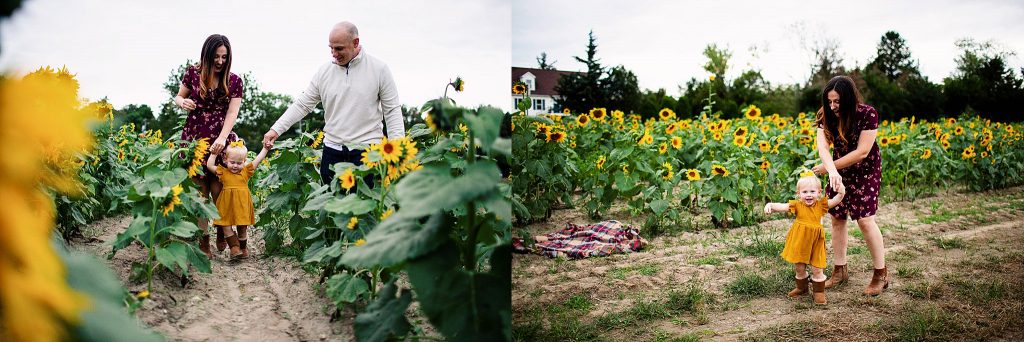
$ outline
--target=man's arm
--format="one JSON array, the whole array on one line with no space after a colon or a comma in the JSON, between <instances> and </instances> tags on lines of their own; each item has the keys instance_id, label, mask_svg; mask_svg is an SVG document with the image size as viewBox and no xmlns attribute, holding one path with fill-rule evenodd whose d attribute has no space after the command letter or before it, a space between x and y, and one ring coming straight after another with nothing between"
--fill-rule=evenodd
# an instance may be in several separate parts
<instances>
[{"instance_id":1,"label":"man's arm","mask_svg":"<svg viewBox=\"0 0 1024 342\"><path fill-rule=\"evenodd\" d=\"M387 135L389 139L397 139L405 136L404 120L402 116L397 88L390 71L388 67L384 66L381 72L379 91L378 96L386 125L388 130Z\"/></svg>"}]
</instances>

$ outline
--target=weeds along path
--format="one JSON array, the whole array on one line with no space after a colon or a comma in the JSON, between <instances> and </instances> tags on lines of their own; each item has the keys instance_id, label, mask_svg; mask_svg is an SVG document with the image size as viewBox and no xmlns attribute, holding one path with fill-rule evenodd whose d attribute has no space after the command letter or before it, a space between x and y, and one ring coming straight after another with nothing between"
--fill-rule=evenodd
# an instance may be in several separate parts
<instances>
[{"instance_id":1,"label":"weeds along path","mask_svg":"<svg viewBox=\"0 0 1024 342\"><path fill-rule=\"evenodd\" d=\"M884 236L891 282L887 291L879 297L866 297L861 293L871 278L871 258L855 222L848 223L850 283L827 292L829 305L816 307L809 298L789 299L784 295L793 285L793 268L778 257L791 219L778 219L754 226L725 230L709 229L653 238L650 247L641 253L572 261L517 255L513 262L513 321L520 339L615 340L692 338L722 340L772 339L795 340L821 338L852 340L872 340L929 336L951 339L1024 338L1024 281L1013 271L1024 266L1024 187L977 193L948 193L911 202L886 203L876 217ZM533 235L553 230L565 222L588 223L585 214L566 209L555 213L550 221L527 227ZM643 220L623 215L621 221L637 224ZM826 239L831 266L831 239Z\"/></svg>"},{"instance_id":2,"label":"weeds along path","mask_svg":"<svg viewBox=\"0 0 1024 342\"><path fill-rule=\"evenodd\" d=\"M353 340L351 327L354 314L349 310L344 310L341 319L331 323L330 316L334 306L315 290L317 279L301 269L297 262L276 258L260 258L264 246L257 229L250 234L250 252L255 256L241 262L228 262L226 252L217 254L212 262L212 274L191 273L191 282L183 288L176 275L163 271L154 276L153 294L136 313L142 321L171 340L204 341L240 341ZM109 253L110 247L106 242L111 241L130 224L131 217L123 216L97 221L84 230L88 240L76 243L74 247L91 252L102 257ZM132 262L145 260L146 252L140 246L134 245L118 252L108 263L129 290L145 289L145 282L131 282Z\"/></svg>"}]
</instances>

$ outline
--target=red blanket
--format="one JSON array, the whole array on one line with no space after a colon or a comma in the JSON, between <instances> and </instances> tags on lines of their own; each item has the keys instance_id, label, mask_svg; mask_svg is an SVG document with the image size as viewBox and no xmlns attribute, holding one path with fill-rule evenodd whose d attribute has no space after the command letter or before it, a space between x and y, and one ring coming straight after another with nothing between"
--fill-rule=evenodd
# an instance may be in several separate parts
<instances>
[{"instance_id":1,"label":"red blanket","mask_svg":"<svg viewBox=\"0 0 1024 342\"><path fill-rule=\"evenodd\" d=\"M585 226L568 223L565 228L557 232L546 234L541 240L547 241L537 242L530 251L553 258L563 256L572 259L576 259L599 256L605 256L618 253L628 253L640 250L648 242L639 235L639 231L631 226L626 226L617 221L612 220ZM514 241L513 244L522 247L522 241Z\"/></svg>"}]
</instances>

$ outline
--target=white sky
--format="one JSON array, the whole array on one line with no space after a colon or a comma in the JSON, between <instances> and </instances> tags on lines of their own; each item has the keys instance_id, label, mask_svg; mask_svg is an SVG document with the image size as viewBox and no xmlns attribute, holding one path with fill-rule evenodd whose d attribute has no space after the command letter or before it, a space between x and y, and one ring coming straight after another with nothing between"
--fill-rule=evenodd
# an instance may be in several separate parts
<instances>
[{"instance_id":1,"label":"white sky","mask_svg":"<svg viewBox=\"0 0 1024 342\"><path fill-rule=\"evenodd\" d=\"M623 65L637 74L641 89L665 88L672 95L692 77L702 79L709 74L701 68L707 59L701 54L707 44L715 43L734 52L727 78L731 79L750 67L761 70L764 77L773 84L805 82L810 74L811 55L800 47L793 25L802 25L807 35L832 38L838 41L845 67L863 66L873 59L879 39L888 30L895 30L906 40L923 74L933 82L940 82L955 69L955 57L960 54L954 43L958 38L969 37L979 41L995 40L1007 49L1024 55L1024 1L1016 0L957 1L953 0L919 1L889 1L877 0L847 1L655 1L647 0L613 1L604 0L565 1L518 0L512 3L512 62L514 66L537 67L535 58L544 51L559 70L581 71L586 67L572 56L584 57L588 31L593 30L597 40L597 56L604 67ZM1010 60L1010 66L1019 71L1022 58L1018 55ZM751 46L759 50L756 58L750 55Z\"/></svg>"},{"instance_id":2,"label":"white sky","mask_svg":"<svg viewBox=\"0 0 1024 342\"><path fill-rule=\"evenodd\" d=\"M27 0L15 15L0 23L0 70L19 75L47 64L56 67L67 65L81 83L80 96L95 100L107 95L116 108L132 103L145 103L158 110L158 105L168 98L161 86L172 70L190 58L198 61L203 41L212 33L224 34L230 39L234 54L232 73L251 71L263 90L295 96L305 89L316 69L331 58L327 43L329 31L336 22L347 20L357 25L365 51L388 63L396 82L402 104L418 107L428 100L442 96L446 83L461 75L466 82L464 93L448 94L461 105L472 107L486 103L509 111L508 91L511 17L510 2L502 0L466 1L279 1L261 0L233 1Z\"/></svg>"}]
</instances>

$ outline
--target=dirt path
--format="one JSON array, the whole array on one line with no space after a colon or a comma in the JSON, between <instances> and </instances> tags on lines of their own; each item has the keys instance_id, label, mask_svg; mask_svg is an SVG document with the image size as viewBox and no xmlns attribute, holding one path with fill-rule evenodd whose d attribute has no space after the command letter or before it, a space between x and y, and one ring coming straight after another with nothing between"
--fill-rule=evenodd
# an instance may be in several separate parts
<instances>
[{"instance_id":1,"label":"dirt path","mask_svg":"<svg viewBox=\"0 0 1024 342\"><path fill-rule=\"evenodd\" d=\"M848 223L850 283L828 292L828 306L813 306L809 298L789 299L784 295L793 285L793 268L777 256L792 220L782 219L742 228L688 232L651 239L651 246L640 253L574 261L550 259L532 255L517 255L513 262L513 308L514 336L521 340L798 340L818 338L857 340L917 338L1018 340L1024 336L1024 281L1017 272L1024 264L1024 187L981 193L947 194L911 202L888 203L881 208L876 219L883 232L891 283L885 295L868 298L861 293L871 278L871 258L855 223ZM552 231L565 222L586 223L590 219L575 210L556 211L551 220L527 227L531 234ZM643 219L620 215L627 224L641 225ZM832 242L826 238L830 265Z\"/></svg>"},{"instance_id":2,"label":"dirt path","mask_svg":"<svg viewBox=\"0 0 1024 342\"><path fill-rule=\"evenodd\" d=\"M190 341L280 341L353 340L352 323L354 316L351 310L345 310L340 320L330 323L330 316L333 306L317 289L316 277L302 270L297 262L275 258L259 258L264 247L257 231L250 235L250 250L256 257L237 263L229 262L223 253L212 260L212 274L193 273L191 282L184 288L180 287L179 278L169 272L160 272L154 276L152 296L137 313L142 321L171 340ZM109 243L130 224L130 216L105 219L94 223L84 230L86 235L94 238L75 244L76 248L104 256L110 251ZM108 263L129 290L137 291L145 288L145 282L133 282L129 280L132 262L145 260L146 252L136 244L118 252Z\"/></svg>"}]
</instances>

